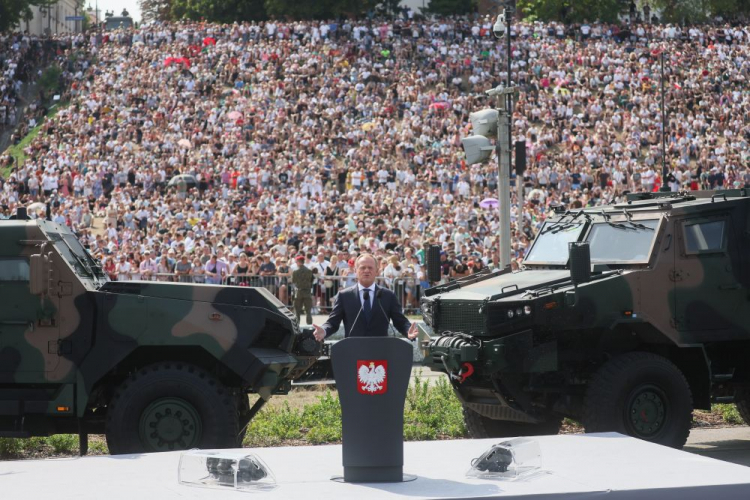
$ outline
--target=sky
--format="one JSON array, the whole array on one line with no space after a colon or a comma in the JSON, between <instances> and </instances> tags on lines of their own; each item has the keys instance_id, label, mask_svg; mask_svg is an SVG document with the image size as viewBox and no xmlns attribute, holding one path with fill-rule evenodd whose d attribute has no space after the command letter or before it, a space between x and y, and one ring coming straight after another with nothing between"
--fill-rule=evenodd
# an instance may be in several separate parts
<instances>
[{"instance_id":1,"label":"sky","mask_svg":"<svg viewBox=\"0 0 750 500\"><path fill-rule=\"evenodd\" d=\"M138 0L98 0L98 7L100 11L100 16L103 20L104 12L109 11L114 11L115 15L120 15L123 9L127 9L134 21L140 22L141 16ZM96 6L97 0L85 0L87 10L90 5L93 10Z\"/></svg>"}]
</instances>

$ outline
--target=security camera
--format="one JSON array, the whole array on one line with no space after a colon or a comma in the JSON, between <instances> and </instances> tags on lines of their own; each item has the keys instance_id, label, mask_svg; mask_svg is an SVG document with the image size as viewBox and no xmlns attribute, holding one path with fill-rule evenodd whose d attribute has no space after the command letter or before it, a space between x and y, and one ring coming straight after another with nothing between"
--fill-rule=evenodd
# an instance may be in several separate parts
<instances>
[{"instance_id":1,"label":"security camera","mask_svg":"<svg viewBox=\"0 0 750 500\"><path fill-rule=\"evenodd\" d=\"M499 39L503 37L506 33L506 24L505 13L503 12L498 15L495 23L493 27L493 33L495 38Z\"/></svg>"}]
</instances>

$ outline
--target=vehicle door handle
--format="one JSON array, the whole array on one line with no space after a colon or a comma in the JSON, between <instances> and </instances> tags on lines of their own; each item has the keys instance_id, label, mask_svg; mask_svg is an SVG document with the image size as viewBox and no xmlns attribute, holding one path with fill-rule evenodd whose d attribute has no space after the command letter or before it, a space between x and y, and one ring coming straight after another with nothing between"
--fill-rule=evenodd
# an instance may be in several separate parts
<instances>
[{"instance_id":1,"label":"vehicle door handle","mask_svg":"<svg viewBox=\"0 0 750 500\"><path fill-rule=\"evenodd\" d=\"M719 285L718 289L723 290L737 290L741 288L740 284L735 283L733 284Z\"/></svg>"}]
</instances>

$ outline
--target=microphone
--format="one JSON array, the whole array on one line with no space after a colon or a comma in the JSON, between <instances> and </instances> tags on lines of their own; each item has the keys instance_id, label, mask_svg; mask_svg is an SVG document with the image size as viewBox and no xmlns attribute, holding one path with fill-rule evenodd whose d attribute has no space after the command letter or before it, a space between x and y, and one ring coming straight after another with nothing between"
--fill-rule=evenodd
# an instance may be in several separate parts
<instances>
[{"instance_id":1,"label":"microphone","mask_svg":"<svg viewBox=\"0 0 750 500\"><path fill-rule=\"evenodd\" d=\"M388 316L385 312L381 302L380 303L380 299L382 296L382 288L378 288L378 289L375 296L377 300L379 306L387 322L389 328L389 332L391 333L393 337L397 337L393 331L393 326Z\"/></svg>"}]
</instances>

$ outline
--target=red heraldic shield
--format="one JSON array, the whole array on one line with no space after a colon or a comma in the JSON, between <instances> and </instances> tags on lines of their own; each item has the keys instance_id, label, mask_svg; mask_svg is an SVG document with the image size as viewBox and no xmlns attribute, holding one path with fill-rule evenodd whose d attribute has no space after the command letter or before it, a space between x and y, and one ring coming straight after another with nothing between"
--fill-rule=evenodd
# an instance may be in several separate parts
<instances>
[{"instance_id":1,"label":"red heraldic shield","mask_svg":"<svg viewBox=\"0 0 750 500\"><path fill-rule=\"evenodd\" d=\"M359 393L367 395L375 395L387 393L387 360L357 360L357 385Z\"/></svg>"}]
</instances>

